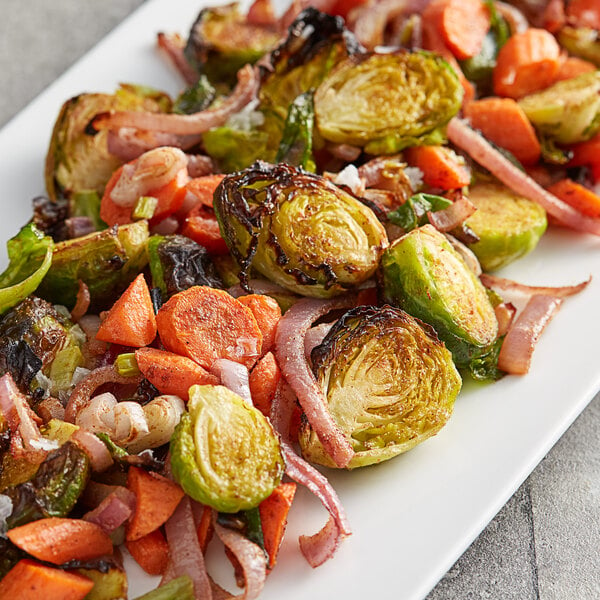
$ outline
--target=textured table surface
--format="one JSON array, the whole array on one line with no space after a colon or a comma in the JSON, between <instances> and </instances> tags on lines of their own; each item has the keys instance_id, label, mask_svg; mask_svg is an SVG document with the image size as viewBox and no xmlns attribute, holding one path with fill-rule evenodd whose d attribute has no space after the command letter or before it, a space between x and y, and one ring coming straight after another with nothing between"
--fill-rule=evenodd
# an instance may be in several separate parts
<instances>
[{"instance_id":1,"label":"textured table surface","mask_svg":"<svg viewBox=\"0 0 600 600\"><path fill-rule=\"evenodd\" d=\"M431 592L426 600L466 599L537 600L598 600L600 596L600 396L597 396L479 537ZM0 126L5 123L124 18L139 6L143 0L105 0L101 2L74 0L0 0ZM390 590L390 598L402 598L400 590Z\"/></svg>"}]
</instances>

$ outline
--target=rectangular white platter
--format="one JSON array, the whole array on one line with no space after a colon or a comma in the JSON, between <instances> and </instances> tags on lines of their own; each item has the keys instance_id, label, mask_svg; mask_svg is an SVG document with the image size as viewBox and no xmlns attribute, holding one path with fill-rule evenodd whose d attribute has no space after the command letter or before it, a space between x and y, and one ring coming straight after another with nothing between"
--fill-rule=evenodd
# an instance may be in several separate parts
<instances>
[{"instance_id":1,"label":"rectangular white platter","mask_svg":"<svg viewBox=\"0 0 600 600\"><path fill-rule=\"evenodd\" d=\"M451 421L440 434L410 452L387 463L354 472L328 473L346 508L353 531L334 559L314 571L306 563L297 549L297 535L315 532L326 520L325 512L316 500L301 490L291 512L290 523L277 567L269 577L263 595L264 599L306 600L336 597L357 600L364 597L422 599L515 491L600 388L600 369L596 360L600 332L600 278L595 278L583 293L567 300L544 334L535 354L530 375L523 377L508 377L492 385L477 385L467 381L457 401ZM30 218L32 197L44 193L43 165L51 128L64 100L81 92L112 92L120 81L145 84L176 94L183 84L155 50L156 31L187 33L201 3L149 0L0 131L0 180L3 184L0 239L7 240ZM529 284L560 285L576 283L600 273L600 240L556 228L544 237L539 247L530 255L505 270L502 274ZM130 594L132 598L156 585L157 579L147 577L131 563Z\"/></svg>"}]
</instances>

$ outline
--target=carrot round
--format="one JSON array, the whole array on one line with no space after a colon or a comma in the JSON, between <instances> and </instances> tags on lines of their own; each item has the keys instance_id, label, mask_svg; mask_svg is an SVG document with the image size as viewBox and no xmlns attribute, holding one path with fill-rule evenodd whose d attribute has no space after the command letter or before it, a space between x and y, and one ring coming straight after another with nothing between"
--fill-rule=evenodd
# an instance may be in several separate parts
<instances>
[{"instance_id":1,"label":"carrot round","mask_svg":"<svg viewBox=\"0 0 600 600\"><path fill-rule=\"evenodd\" d=\"M219 225L212 209L201 204L191 210L185 220L181 229L182 234L206 248L209 254L214 255L225 255L229 253L227 245L221 234Z\"/></svg>"},{"instance_id":2,"label":"carrot round","mask_svg":"<svg viewBox=\"0 0 600 600\"><path fill-rule=\"evenodd\" d=\"M281 483L273 492L270 496L263 501L259 506L265 549L269 557L268 568L271 569L275 566L278 552L285 532L289 510L292 504L296 489L296 483Z\"/></svg>"},{"instance_id":3,"label":"carrot round","mask_svg":"<svg viewBox=\"0 0 600 600\"><path fill-rule=\"evenodd\" d=\"M209 370L216 359L224 358L239 362L251 368L261 354L262 334L252 311L247 307L224 291L204 286L195 286L174 295L162 306L157 315L158 330L162 341L167 350L190 358Z\"/></svg>"},{"instance_id":4,"label":"carrot round","mask_svg":"<svg viewBox=\"0 0 600 600\"><path fill-rule=\"evenodd\" d=\"M129 522L126 532L126 540L131 541L138 540L156 530L168 520L185 494L176 483L154 472L148 472L140 468L131 466L128 471L127 488L136 495L136 506L135 511Z\"/></svg>"},{"instance_id":5,"label":"carrot round","mask_svg":"<svg viewBox=\"0 0 600 600\"><path fill-rule=\"evenodd\" d=\"M600 30L600 3L596 0L571 0L567 3L566 10L566 14L570 21L574 23L578 27L585 27L596 30Z\"/></svg>"},{"instance_id":6,"label":"carrot round","mask_svg":"<svg viewBox=\"0 0 600 600\"><path fill-rule=\"evenodd\" d=\"M471 174L463 159L447 147L439 146L419 146L406 149L405 154L407 162L412 166L419 168L423 173L423 180L428 186L445 190L457 189L470 184Z\"/></svg>"},{"instance_id":7,"label":"carrot round","mask_svg":"<svg viewBox=\"0 0 600 600\"><path fill-rule=\"evenodd\" d=\"M94 523L77 519L51 517L35 521L9 530L6 534L14 544L37 559L56 564L62 564L72 560L78 560L83 561L93 559L113 552L112 541L102 528Z\"/></svg>"},{"instance_id":8,"label":"carrot round","mask_svg":"<svg viewBox=\"0 0 600 600\"><path fill-rule=\"evenodd\" d=\"M559 181L548 188L550 192L583 214L595 218L600 218L600 196L578 183L567 178Z\"/></svg>"},{"instance_id":9,"label":"carrot round","mask_svg":"<svg viewBox=\"0 0 600 600\"><path fill-rule=\"evenodd\" d=\"M94 581L82 575L46 566L29 559L22 559L0 581L0 598L18 600L81 600L94 588Z\"/></svg>"},{"instance_id":10,"label":"carrot round","mask_svg":"<svg viewBox=\"0 0 600 600\"><path fill-rule=\"evenodd\" d=\"M144 347L153 341L157 332L157 323L150 294L146 283L143 274L139 274L119 298L108 312L96 335L97 340L134 347Z\"/></svg>"},{"instance_id":11,"label":"carrot round","mask_svg":"<svg viewBox=\"0 0 600 600\"><path fill-rule=\"evenodd\" d=\"M275 396L276 390L281 377L281 372L275 357L272 352L267 352L259 361L250 373L249 378L249 383L252 400L255 406L266 416L270 416L271 406L272 402Z\"/></svg>"},{"instance_id":12,"label":"carrot round","mask_svg":"<svg viewBox=\"0 0 600 600\"><path fill-rule=\"evenodd\" d=\"M138 367L146 379L163 394L170 394L177 395L187 402L189 389L192 385L219 384L219 379L189 358L165 351L149 347L136 349L135 355Z\"/></svg>"},{"instance_id":13,"label":"carrot round","mask_svg":"<svg viewBox=\"0 0 600 600\"><path fill-rule=\"evenodd\" d=\"M493 73L493 86L495 94L516 99L547 87L554 82L561 63L561 50L554 36L544 29L529 28L523 32L514 34L500 50Z\"/></svg>"},{"instance_id":14,"label":"carrot round","mask_svg":"<svg viewBox=\"0 0 600 600\"><path fill-rule=\"evenodd\" d=\"M600 180L600 135L596 135L592 139L572 145L568 148L572 153L572 157L569 162L569 166L586 166L590 167L594 183Z\"/></svg>"},{"instance_id":15,"label":"carrot round","mask_svg":"<svg viewBox=\"0 0 600 600\"><path fill-rule=\"evenodd\" d=\"M160 529L156 530L136 540L127 540L125 544L128 551L144 571L151 575L162 575L166 569L169 558L169 549L168 544L163 534Z\"/></svg>"},{"instance_id":16,"label":"carrot round","mask_svg":"<svg viewBox=\"0 0 600 600\"><path fill-rule=\"evenodd\" d=\"M237 298L237 300L249 308L252 312L255 318L263 336L262 349L263 355L273 347L277 327L282 315L281 310L277 301L270 297L262 294L249 294Z\"/></svg>"},{"instance_id":17,"label":"carrot round","mask_svg":"<svg viewBox=\"0 0 600 600\"><path fill-rule=\"evenodd\" d=\"M464 110L464 115L470 120L472 127L481 131L485 137L501 147L511 152L523 165L532 165L538 162L541 154L541 147L534 128L517 102L510 98L494 98L490 97L470 103Z\"/></svg>"}]
</instances>

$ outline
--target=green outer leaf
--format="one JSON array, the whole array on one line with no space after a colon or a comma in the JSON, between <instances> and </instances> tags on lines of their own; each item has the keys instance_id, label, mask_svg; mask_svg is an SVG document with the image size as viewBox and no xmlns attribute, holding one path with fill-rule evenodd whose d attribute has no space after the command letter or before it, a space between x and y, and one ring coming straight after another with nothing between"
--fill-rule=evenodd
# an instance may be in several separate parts
<instances>
[{"instance_id":1,"label":"green outer leaf","mask_svg":"<svg viewBox=\"0 0 600 600\"><path fill-rule=\"evenodd\" d=\"M313 92L307 92L298 96L290 106L285 124L281 141L276 158L277 163L284 162L301 167L308 171L315 172L316 166L312 151L313 146L314 110Z\"/></svg>"},{"instance_id":2,"label":"green outer leaf","mask_svg":"<svg viewBox=\"0 0 600 600\"><path fill-rule=\"evenodd\" d=\"M429 222L426 212L433 212L444 209L453 204L450 200L433 194L419 193L411 197L402 205L397 209L387 214L388 219L394 224L400 226L407 232L412 230Z\"/></svg>"},{"instance_id":3,"label":"green outer leaf","mask_svg":"<svg viewBox=\"0 0 600 600\"><path fill-rule=\"evenodd\" d=\"M51 237L45 236L32 224L28 224L14 237L8 241L7 246L9 265L5 271L0 275L0 314L4 313L35 291L50 268L52 261L54 243Z\"/></svg>"}]
</instances>

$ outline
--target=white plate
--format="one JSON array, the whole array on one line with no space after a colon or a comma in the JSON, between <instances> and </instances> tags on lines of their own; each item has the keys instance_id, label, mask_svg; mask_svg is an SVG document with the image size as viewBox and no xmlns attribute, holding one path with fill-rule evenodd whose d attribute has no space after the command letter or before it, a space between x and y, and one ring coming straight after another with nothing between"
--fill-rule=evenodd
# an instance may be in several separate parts
<instances>
[{"instance_id":1,"label":"white plate","mask_svg":"<svg viewBox=\"0 0 600 600\"><path fill-rule=\"evenodd\" d=\"M581 295L568 299L545 333L534 355L531 373L524 378L508 377L493 385L466 384L456 404L454 417L440 434L410 452L383 465L349 473L332 473L330 478L345 505L354 533L342 546L335 558L314 571L305 563L297 548L297 535L317 531L327 516L317 501L301 490L292 509L288 531L276 570L270 575L263 595L264 599L304 600L337 597L356 599L365 597L416 600L424 597L513 493L600 388L600 370L597 365L597 342L600 332L597 308L600 304L600 278L596 278ZM113 91L120 81L148 84L175 94L182 84L154 49L157 30L186 33L198 12L198 3L150 0L51 86L0 132L0 180L3 184L4 218L0 220L0 240L7 240L31 217L30 199L43 192L43 163L51 128L63 100L82 91ZM595 238L556 229L545 236L537 251L505 270L505 275L527 283L557 285L576 283L600 272L600 242ZM157 578L149 578L131 564L130 598L154 586Z\"/></svg>"}]
</instances>

